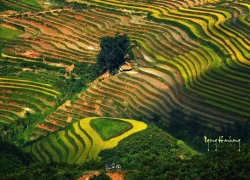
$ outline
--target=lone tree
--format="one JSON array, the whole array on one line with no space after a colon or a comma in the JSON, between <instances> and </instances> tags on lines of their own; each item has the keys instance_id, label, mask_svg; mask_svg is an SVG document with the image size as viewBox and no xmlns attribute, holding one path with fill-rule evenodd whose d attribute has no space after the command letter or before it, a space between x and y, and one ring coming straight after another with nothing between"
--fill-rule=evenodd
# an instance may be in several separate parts
<instances>
[{"instance_id":1,"label":"lone tree","mask_svg":"<svg viewBox=\"0 0 250 180\"><path fill-rule=\"evenodd\" d=\"M120 68L118 67L124 63L125 63L125 55L128 54L132 57L132 53L131 48L136 45L130 46L130 39L126 34L122 35L121 35L118 33L116 33L115 37L111 37L107 36L100 39L101 43L100 44L101 50L99 54L97 56L97 62L99 66L105 70L109 70L111 74L112 72L113 74L114 70Z\"/></svg>"}]
</instances>

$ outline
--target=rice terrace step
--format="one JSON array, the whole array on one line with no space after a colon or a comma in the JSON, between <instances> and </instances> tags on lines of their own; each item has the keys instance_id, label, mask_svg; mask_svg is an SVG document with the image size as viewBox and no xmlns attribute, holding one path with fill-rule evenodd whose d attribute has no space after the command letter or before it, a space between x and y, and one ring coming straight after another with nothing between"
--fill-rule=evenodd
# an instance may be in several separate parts
<instances>
[{"instance_id":1,"label":"rice terrace step","mask_svg":"<svg viewBox=\"0 0 250 180\"><path fill-rule=\"evenodd\" d=\"M106 179L118 177L129 180L140 179L238 179L249 179L250 175L249 169L250 133L250 0L33 0L0 0L0 160L0 177L4 179L81 179ZM216 137L237 140L240 144L215 142ZM106 173L106 165L118 164L120 168L110 168ZM208 144L205 137L213 139L214 143Z\"/></svg>"}]
</instances>

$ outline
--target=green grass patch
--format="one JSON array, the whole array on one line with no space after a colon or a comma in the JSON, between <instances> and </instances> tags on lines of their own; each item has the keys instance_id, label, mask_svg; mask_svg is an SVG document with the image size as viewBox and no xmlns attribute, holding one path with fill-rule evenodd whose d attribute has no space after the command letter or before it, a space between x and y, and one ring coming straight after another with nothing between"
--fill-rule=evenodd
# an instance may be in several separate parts
<instances>
[{"instance_id":1,"label":"green grass patch","mask_svg":"<svg viewBox=\"0 0 250 180\"><path fill-rule=\"evenodd\" d=\"M116 137L131 129L132 127L133 126L129 123L124 121L120 121L107 118L98 118L90 121L90 123L91 127L95 129L102 138L104 140L108 140L112 138Z\"/></svg>"},{"instance_id":2,"label":"green grass patch","mask_svg":"<svg viewBox=\"0 0 250 180\"><path fill-rule=\"evenodd\" d=\"M28 5L31 5L36 7L42 9L42 8L38 3L36 0L22 0L22 2Z\"/></svg>"},{"instance_id":3,"label":"green grass patch","mask_svg":"<svg viewBox=\"0 0 250 180\"><path fill-rule=\"evenodd\" d=\"M8 6L7 6L1 2L0 3L0 12L2 12L8 9Z\"/></svg>"},{"instance_id":4,"label":"green grass patch","mask_svg":"<svg viewBox=\"0 0 250 180\"><path fill-rule=\"evenodd\" d=\"M16 38L17 36L22 34L22 32L8 28L1 26L0 27L0 39L4 39L11 40L18 39Z\"/></svg>"},{"instance_id":5,"label":"green grass patch","mask_svg":"<svg viewBox=\"0 0 250 180\"><path fill-rule=\"evenodd\" d=\"M37 0L22 0L16 1L14 0L10 0L6 2L0 2L0 12L9 11L7 10L22 11L32 11L43 10L44 8L39 4Z\"/></svg>"}]
</instances>

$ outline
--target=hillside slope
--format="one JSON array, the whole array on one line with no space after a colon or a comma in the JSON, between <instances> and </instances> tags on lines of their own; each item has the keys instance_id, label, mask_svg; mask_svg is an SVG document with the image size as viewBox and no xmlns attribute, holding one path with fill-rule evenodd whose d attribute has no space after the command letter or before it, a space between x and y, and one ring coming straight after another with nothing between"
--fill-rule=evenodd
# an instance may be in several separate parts
<instances>
[{"instance_id":1,"label":"hillside slope","mask_svg":"<svg viewBox=\"0 0 250 180\"><path fill-rule=\"evenodd\" d=\"M107 125L99 124L99 127L103 130L100 132L96 131L96 129L91 125L91 121L94 121L98 123L98 121L105 120L105 118L96 118L92 117L83 119L70 125L65 129L49 135L38 140L30 145L25 147L25 151L31 153L34 158L35 159L41 162L62 162L75 163L79 164L92 159L97 160L99 159L98 155L100 151L116 147L121 140L135 133L146 129L148 127L145 123L133 120L121 119L114 119L106 118L107 121L113 121L118 124L112 128L112 124ZM102 132L115 134L113 132L114 130L116 135L114 135L108 140L102 140ZM120 125L125 122L132 126L130 129L120 129Z\"/></svg>"},{"instance_id":2,"label":"hillside slope","mask_svg":"<svg viewBox=\"0 0 250 180\"><path fill-rule=\"evenodd\" d=\"M249 3L245 1L238 2L210 1L182 1L178 2L172 1L142 2L138 0L132 2L116 1L89 0L91 1L79 1L83 4L73 3L67 3L64 9L58 9L20 13L14 13L2 16L1 26L20 30L23 34L14 39L8 40L1 40L0 46L2 54L0 60L1 78L6 78L1 93L0 120L1 124L22 120L25 116L20 114L23 108L35 109L36 115L40 116L39 120L32 120L30 128L31 133L27 133L23 141L27 141L58 130L65 127L71 123L86 117L101 116L121 117L133 119L145 119L150 121L158 116L164 125L168 125L170 121L170 112L174 109L183 110L187 115L187 120L198 115L200 124L220 130L229 125L235 129L236 123L245 124L250 117L249 74L249 32L244 29L249 29ZM105 36L114 36L116 32L128 35L132 40L136 40L137 45L133 50L136 58L130 63L134 66L132 71L119 73L118 75L102 77L98 81L90 82L97 78L99 69L95 68L96 56L100 52L99 39ZM33 86L34 83L41 83L50 85L46 92L55 90L58 95L53 94L53 98ZM14 82L20 87L26 88L25 93L23 90L15 89L10 85L16 79L28 81L29 83ZM14 136L11 130L5 130L3 135L6 139ZM20 104L21 98L25 101L25 106ZM31 98L31 102L27 102L27 96ZM14 98L8 93L15 93ZM22 93L24 97L20 97Z\"/></svg>"}]
</instances>

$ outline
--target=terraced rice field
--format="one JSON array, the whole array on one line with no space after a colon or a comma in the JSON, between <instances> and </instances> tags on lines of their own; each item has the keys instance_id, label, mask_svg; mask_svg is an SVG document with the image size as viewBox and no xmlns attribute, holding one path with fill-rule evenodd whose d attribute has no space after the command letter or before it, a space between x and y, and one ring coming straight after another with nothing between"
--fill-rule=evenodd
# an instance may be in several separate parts
<instances>
[{"instance_id":1,"label":"terraced rice field","mask_svg":"<svg viewBox=\"0 0 250 180\"><path fill-rule=\"evenodd\" d=\"M127 34L139 44L133 50L136 56L133 70L129 72L122 72L115 76L108 76L95 81L85 90L78 94L72 99L65 102L36 126L37 135L52 132L65 127L71 123L86 117L101 116L119 117L137 119L151 119L158 114L167 125L169 121L169 112L174 108L182 109L186 114L199 116L202 124L215 127L222 125L232 124L236 121L243 123L250 118L250 57L249 10L250 4L246 1L239 1L235 2L190 0L186 1L165 1L161 0L146 2L137 0L133 1L107 0L77 1L88 6L80 12L70 9L55 9L50 12L46 11L33 12L26 15L9 15L1 20L2 25L20 29L24 33L16 40L5 41L2 51L5 55L4 59L12 57L30 61L47 63L52 66L69 67L75 65L76 70L81 63L93 64L96 60L96 56L99 51L99 38L106 36L111 36L118 32ZM29 86L25 84L26 92L31 90L42 96L45 102L47 96L55 98L56 94L52 89L39 87L35 90L31 82ZM8 112L4 117L16 118L20 110L15 107L11 111L11 116ZM20 83L20 87L24 87L24 83Z\"/></svg>"},{"instance_id":2,"label":"terraced rice field","mask_svg":"<svg viewBox=\"0 0 250 180\"><path fill-rule=\"evenodd\" d=\"M14 122L18 118L23 118L28 110L31 114L44 112L48 108L51 106L51 102L55 100L60 93L52 88L51 85L47 84L39 83L26 80L13 79L9 78L0 78L0 123L10 123Z\"/></svg>"},{"instance_id":3,"label":"terraced rice field","mask_svg":"<svg viewBox=\"0 0 250 180\"><path fill-rule=\"evenodd\" d=\"M126 122L132 125L132 128L124 132L120 135L114 137L108 140L104 141L98 133L91 127L90 123L93 119L98 121L98 118L91 117L93 118L86 118L74 123L64 130L59 131L41 139L33 143L25 148L26 151L31 153L34 158L42 162L59 161L71 163L83 163L88 160L93 159L97 160L100 158L98 155L100 151L113 148L123 139L135 133L143 130L147 128L147 126L145 123L133 120L125 119L111 119L114 121L122 122ZM109 127L104 125L104 130Z\"/></svg>"}]
</instances>

